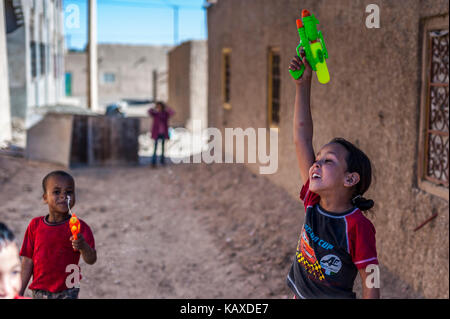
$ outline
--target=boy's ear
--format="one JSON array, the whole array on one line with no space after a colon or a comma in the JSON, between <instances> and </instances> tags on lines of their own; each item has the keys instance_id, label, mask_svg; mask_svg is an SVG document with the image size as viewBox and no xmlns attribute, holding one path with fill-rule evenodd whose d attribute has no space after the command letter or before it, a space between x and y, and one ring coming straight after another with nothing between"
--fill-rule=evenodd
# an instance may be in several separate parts
<instances>
[{"instance_id":1,"label":"boy's ear","mask_svg":"<svg viewBox=\"0 0 450 319\"><path fill-rule=\"evenodd\" d=\"M47 195L45 192L42 196L44 203L47 203Z\"/></svg>"},{"instance_id":2,"label":"boy's ear","mask_svg":"<svg viewBox=\"0 0 450 319\"><path fill-rule=\"evenodd\" d=\"M353 173L349 173L345 176L344 185L346 187L352 187L357 184L360 180L360 176L358 173L354 172Z\"/></svg>"}]
</instances>

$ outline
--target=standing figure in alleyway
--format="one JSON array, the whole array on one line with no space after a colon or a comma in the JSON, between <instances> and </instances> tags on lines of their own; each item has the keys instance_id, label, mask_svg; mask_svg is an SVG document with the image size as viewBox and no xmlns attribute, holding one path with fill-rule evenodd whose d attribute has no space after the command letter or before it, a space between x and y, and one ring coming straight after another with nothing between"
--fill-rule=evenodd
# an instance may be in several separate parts
<instances>
[{"instance_id":1,"label":"standing figure in alleyway","mask_svg":"<svg viewBox=\"0 0 450 319\"><path fill-rule=\"evenodd\" d=\"M169 139L168 128L168 122L170 117L174 115L174 111L167 106L162 102L160 101L156 103L155 108L150 108L148 112L151 117L153 118L153 122L151 130L151 138L155 140L154 147L154 151L152 159L152 167L156 167L156 153L159 139L161 141L162 151L160 162L163 166L165 164L164 151L164 143L166 139Z\"/></svg>"},{"instance_id":2,"label":"standing figure in alleyway","mask_svg":"<svg viewBox=\"0 0 450 319\"><path fill-rule=\"evenodd\" d=\"M310 107L311 78L312 70L303 53L301 58L297 56L292 59L288 69L295 71L305 67L304 75L295 81L296 89L294 109L293 134L299 168L303 186L300 192L300 199L303 201L306 213L303 227L300 234L295 257L287 278L287 283L293 292L295 298L355 298L356 294L353 291L354 280L358 273L361 277L363 298L379 298L379 273L374 226L361 212L373 208L374 202L362 197L371 184L372 173L370 160L363 152L351 143L342 138L335 138L321 148L317 155L312 148L313 124Z\"/></svg>"}]
</instances>

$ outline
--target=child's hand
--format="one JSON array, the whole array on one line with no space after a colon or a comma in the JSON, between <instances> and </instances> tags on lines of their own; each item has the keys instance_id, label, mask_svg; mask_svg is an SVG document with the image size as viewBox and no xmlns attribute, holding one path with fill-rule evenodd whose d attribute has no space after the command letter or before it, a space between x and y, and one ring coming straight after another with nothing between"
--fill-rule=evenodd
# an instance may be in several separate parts
<instances>
[{"instance_id":1,"label":"child's hand","mask_svg":"<svg viewBox=\"0 0 450 319\"><path fill-rule=\"evenodd\" d=\"M82 234L78 234L78 239L74 240L73 236L69 237L72 242L73 249L80 252L83 259L86 263L91 265L95 263L97 259L96 251L86 242Z\"/></svg>"},{"instance_id":2,"label":"child's hand","mask_svg":"<svg viewBox=\"0 0 450 319\"><path fill-rule=\"evenodd\" d=\"M299 53L302 57L302 59L296 55L291 61L290 64L289 69L294 71L299 70L300 70L302 64L306 65L305 66L305 69L303 73L302 77L297 80L294 79L294 82L298 85L311 82L312 74L312 69L306 58L304 51L303 50Z\"/></svg>"},{"instance_id":3,"label":"child's hand","mask_svg":"<svg viewBox=\"0 0 450 319\"><path fill-rule=\"evenodd\" d=\"M82 250L86 248L86 245L88 245L84 238L82 234L81 233L77 235L77 239L76 241L72 235L70 238L70 239L72 242L72 246L74 249L75 250Z\"/></svg>"}]
</instances>

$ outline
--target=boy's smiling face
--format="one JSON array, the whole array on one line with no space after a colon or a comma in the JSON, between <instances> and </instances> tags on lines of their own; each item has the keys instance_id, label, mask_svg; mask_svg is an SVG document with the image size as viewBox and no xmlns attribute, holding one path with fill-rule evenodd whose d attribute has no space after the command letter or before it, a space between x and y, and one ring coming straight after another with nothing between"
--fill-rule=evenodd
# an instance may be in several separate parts
<instances>
[{"instance_id":1,"label":"boy's smiling face","mask_svg":"<svg viewBox=\"0 0 450 319\"><path fill-rule=\"evenodd\" d=\"M21 266L20 262L18 249L15 243L10 242L5 245L0 246L0 299L12 299L18 294L22 284L21 277Z\"/></svg>"},{"instance_id":2,"label":"boy's smiling face","mask_svg":"<svg viewBox=\"0 0 450 319\"><path fill-rule=\"evenodd\" d=\"M346 161L347 151L343 146L337 143L329 143L322 147L316 157L316 159L309 171L310 187L309 185L310 190L320 195L321 192L332 190L344 189L353 186L355 181L359 181L359 175L356 173L351 173L347 172L347 165Z\"/></svg>"},{"instance_id":3,"label":"boy's smiling face","mask_svg":"<svg viewBox=\"0 0 450 319\"><path fill-rule=\"evenodd\" d=\"M75 201L75 186L73 181L69 178L62 176L52 176L47 180L46 185L46 191L43 196L44 202L48 205L50 213L63 214L67 214L69 210L67 202L69 195L70 197L70 208L74 207Z\"/></svg>"}]
</instances>

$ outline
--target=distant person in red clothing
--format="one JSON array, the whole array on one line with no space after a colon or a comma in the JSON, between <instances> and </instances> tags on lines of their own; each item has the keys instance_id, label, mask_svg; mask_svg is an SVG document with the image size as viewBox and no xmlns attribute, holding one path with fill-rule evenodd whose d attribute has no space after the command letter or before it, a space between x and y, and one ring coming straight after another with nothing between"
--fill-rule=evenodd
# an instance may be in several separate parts
<instances>
[{"instance_id":1,"label":"distant person in red clothing","mask_svg":"<svg viewBox=\"0 0 450 319\"><path fill-rule=\"evenodd\" d=\"M153 122L151 132L151 136L155 142L154 147L154 151L152 159L152 167L156 167L156 154L158 142L161 139L162 153L160 161L163 166L165 162L164 153L164 143L166 139L169 139L168 128L168 122L170 117L174 115L175 112L168 107L165 103L160 101L156 103L155 107L148 110L149 115L153 118Z\"/></svg>"},{"instance_id":2,"label":"distant person in red clothing","mask_svg":"<svg viewBox=\"0 0 450 319\"><path fill-rule=\"evenodd\" d=\"M18 294L21 287L21 267L18 248L14 240L14 236L11 230L4 224L0 222L0 299L19 299Z\"/></svg>"},{"instance_id":3,"label":"distant person in red clothing","mask_svg":"<svg viewBox=\"0 0 450 319\"><path fill-rule=\"evenodd\" d=\"M19 295L23 295L30 279L33 275L33 281L29 287L34 299L78 299L80 275L79 260L81 255L86 263L92 265L97 261L94 238L91 229L83 220L79 219L81 227L77 240L73 238L69 225L70 218L68 200L70 195L70 209L75 205L75 182L71 175L63 171L53 171L45 176L42 183L44 193L43 198L48 207L49 215L37 217L32 220L27 228L20 253L23 258L22 263L22 286Z\"/></svg>"}]
</instances>

